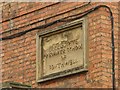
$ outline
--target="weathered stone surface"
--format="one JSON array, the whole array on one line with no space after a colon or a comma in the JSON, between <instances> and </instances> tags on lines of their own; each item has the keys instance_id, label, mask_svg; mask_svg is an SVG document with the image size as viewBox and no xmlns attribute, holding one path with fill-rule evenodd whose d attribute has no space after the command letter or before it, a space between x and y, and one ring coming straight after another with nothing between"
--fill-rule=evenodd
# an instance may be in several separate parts
<instances>
[{"instance_id":1,"label":"weathered stone surface","mask_svg":"<svg viewBox=\"0 0 120 90\"><path fill-rule=\"evenodd\" d=\"M43 72L44 74L42 75L48 75L54 73L55 73L69 69L81 66L82 64L83 66L83 53L84 55L83 44L84 44L83 41L83 30L82 32L81 28L77 28L75 29L63 32L53 35L43 38Z\"/></svg>"}]
</instances>

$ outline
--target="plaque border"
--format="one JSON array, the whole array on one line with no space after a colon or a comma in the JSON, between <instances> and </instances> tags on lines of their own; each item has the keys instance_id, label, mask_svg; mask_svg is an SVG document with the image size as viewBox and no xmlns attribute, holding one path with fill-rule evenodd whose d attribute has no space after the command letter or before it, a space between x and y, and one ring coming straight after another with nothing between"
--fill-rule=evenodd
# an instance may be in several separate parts
<instances>
[{"instance_id":1,"label":"plaque border","mask_svg":"<svg viewBox=\"0 0 120 90\"><path fill-rule=\"evenodd\" d=\"M88 36L87 33L88 35L87 30L87 23L86 18L81 18L83 19L79 19L65 24L57 27L53 29L48 30L44 30L37 33L36 36L36 82L42 82L58 78L66 76L77 73L84 72L88 71L87 67L88 65L88 53L87 53L88 51L87 40L88 42L87 37ZM75 28L80 28L78 27L82 24L84 35L84 51L83 49L84 53L84 62L83 60L84 64L82 68L81 66L77 71L77 68L72 71L68 72L66 71L70 71L68 70L64 71L56 73L57 74L50 74L49 76L43 77L42 76L42 68L43 70L42 63L42 38L43 38L49 35L57 33L60 33L67 30ZM68 73L65 73L63 72L67 72Z\"/></svg>"}]
</instances>

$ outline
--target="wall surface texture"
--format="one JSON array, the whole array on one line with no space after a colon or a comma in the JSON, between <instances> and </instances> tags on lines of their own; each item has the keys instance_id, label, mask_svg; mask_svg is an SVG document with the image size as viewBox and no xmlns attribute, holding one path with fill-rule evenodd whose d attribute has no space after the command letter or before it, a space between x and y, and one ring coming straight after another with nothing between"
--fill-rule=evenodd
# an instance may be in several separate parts
<instances>
[{"instance_id":1,"label":"wall surface texture","mask_svg":"<svg viewBox=\"0 0 120 90\"><path fill-rule=\"evenodd\" d=\"M45 30L49 30L61 25L62 25L69 22L59 22L45 28L40 29L36 29L21 36L10 39L0 41L0 43L2 46L2 53L0 53L2 60L2 82L6 82L8 81L31 85L32 87L53 88L94 88L107 88L112 87L112 80L111 78L112 74L111 70L112 66L111 39L111 24L109 15L109 11L105 8L102 7L97 10L91 13L84 17L87 19L88 45L87 43L88 49L88 70L87 72L83 72L52 80L39 83L36 82L36 33ZM119 80L118 76L118 62L120 62L118 52L118 48L120 45L119 46L118 42L120 35L118 20L120 13L120 3L116 2L106 2L108 3L100 2L92 2L88 4L88 2L28 2L20 2L11 2L13 3L9 3L3 4L2 9L2 20L0 20L0 31L2 35L0 33L0 37L5 37L27 30L29 30L36 27L47 24L54 21L64 17L67 17L87 10L99 5L105 5L109 6L113 13L114 21L114 28L115 48L115 78L116 86L117 88L119 84L118 81ZM72 16L68 19L73 18Z\"/></svg>"}]
</instances>

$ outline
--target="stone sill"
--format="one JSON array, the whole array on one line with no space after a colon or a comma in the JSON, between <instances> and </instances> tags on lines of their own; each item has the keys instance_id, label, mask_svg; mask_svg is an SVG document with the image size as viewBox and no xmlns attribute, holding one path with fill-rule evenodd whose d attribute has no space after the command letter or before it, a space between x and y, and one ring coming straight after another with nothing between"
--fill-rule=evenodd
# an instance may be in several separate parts
<instances>
[{"instance_id":1,"label":"stone sill","mask_svg":"<svg viewBox=\"0 0 120 90\"><path fill-rule=\"evenodd\" d=\"M67 76L79 73L88 72L88 69L80 69L82 70L71 72L73 73L68 73L61 75L56 76L47 78L37 80L37 83L41 83L44 82L55 79L63 77L63 78Z\"/></svg>"}]
</instances>

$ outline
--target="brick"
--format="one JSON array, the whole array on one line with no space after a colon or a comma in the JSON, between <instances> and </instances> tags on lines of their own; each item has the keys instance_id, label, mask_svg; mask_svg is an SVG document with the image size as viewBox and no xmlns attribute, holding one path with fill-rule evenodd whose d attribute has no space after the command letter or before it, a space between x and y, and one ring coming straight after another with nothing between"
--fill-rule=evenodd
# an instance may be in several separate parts
<instances>
[{"instance_id":1,"label":"brick","mask_svg":"<svg viewBox=\"0 0 120 90\"><path fill-rule=\"evenodd\" d=\"M36 80L36 33L41 31L43 30L47 30L52 29L58 26L65 24L65 22L58 23L47 28L43 29L36 30L28 33L20 37L15 38L10 40L0 42L0 44L2 43L3 52L4 53L0 54L2 57L2 71L3 75L2 80L3 82L8 81L15 81L23 83L31 84L33 86L31 87L47 88L51 88L55 87L62 88L60 87L66 88L64 87L73 88L105 88L112 87L111 74L111 47L110 49L111 43L111 24L110 20L109 15L105 8L101 8L87 15L88 29L87 28L88 34L88 41L89 39L88 45L89 49L88 50L88 72L76 74L60 78L48 81L41 83L37 83ZM118 77L118 71L119 67L118 64L119 60L118 47L119 47L118 42L119 36L118 38L119 31L119 27L118 29L119 24L118 17L119 19L118 3L113 3L105 2L107 3L99 2L92 2L91 5L71 11L70 10L77 7L82 5L86 3L76 2L66 2L60 3L43 9L36 11L38 9L54 3L44 2L24 3L23 1L22 3L18 2L20 3L15 3L7 4L3 7L3 15L2 20L6 20L12 17L15 17L20 15L24 15L23 16L12 19L13 21L14 28L18 28L20 30L14 30L5 34L2 35L3 37L6 36L19 32L31 29L32 28L49 23L58 19L69 16L70 15L77 14L78 12L82 12L91 8L97 5L101 5L102 4L110 6L113 12L114 20L115 45L116 46L115 53L115 58L116 78L116 86L117 88L120 83ZM67 11L69 11L68 13L62 14L47 20L29 26L29 24L38 21ZM3 28L2 32L9 30L9 21L7 21L2 23ZM9 6L11 10L11 12L9 12L9 11ZM31 12L32 11L33 12L29 14L25 14ZM24 28L19 28L22 27Z\"/></svg>"}]
</instances>

